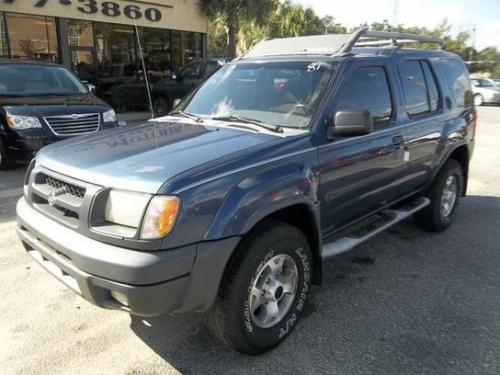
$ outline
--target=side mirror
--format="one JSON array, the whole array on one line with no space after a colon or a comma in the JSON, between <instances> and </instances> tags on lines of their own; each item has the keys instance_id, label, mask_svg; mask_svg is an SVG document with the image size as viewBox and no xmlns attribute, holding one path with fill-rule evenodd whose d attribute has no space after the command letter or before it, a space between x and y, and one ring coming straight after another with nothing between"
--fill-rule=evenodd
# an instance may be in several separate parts
<instances>
[{"instance_id":1,"label":"side mirror","mask_svg":"<svg viewBox=\"0 0 500 375\"><path fill-rule=\"evenodd\" d=\"M367 110L364 111L360 110L341 110L335 113L333 127L333 135L352 136L356 136L370 134L373 130L373 121L370 112Z\"/></svg>"},{"instance_id":2,"label":"side mirror","mask_svg":"<svg viewBox=\"0 0 500 375\"><path fill-rule=\"evenodd\" d=\"M174 100L173 103L173 108L177 107L181 101L182 100L178 98Z\"/></svg>"}]
</instances>

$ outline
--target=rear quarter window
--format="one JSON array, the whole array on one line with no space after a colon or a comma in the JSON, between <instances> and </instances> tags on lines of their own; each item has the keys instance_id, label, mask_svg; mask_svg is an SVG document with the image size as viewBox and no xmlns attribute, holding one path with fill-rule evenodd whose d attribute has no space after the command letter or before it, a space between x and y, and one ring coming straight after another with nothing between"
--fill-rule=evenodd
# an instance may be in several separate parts
<instances>
[{"instance_id":1,"label":"rear quarter window","mask_svg":"<svg viewBox=\"0 0 500 375\"><path fill-rule=\"evenodd\" d=\"M446 85L452 96L454 107L460 107L471 106L473 102L473 96L468 72L464 64L457 60L449 59L439 59L438 65L442 76Z\"/></svg>"}]
</instances>

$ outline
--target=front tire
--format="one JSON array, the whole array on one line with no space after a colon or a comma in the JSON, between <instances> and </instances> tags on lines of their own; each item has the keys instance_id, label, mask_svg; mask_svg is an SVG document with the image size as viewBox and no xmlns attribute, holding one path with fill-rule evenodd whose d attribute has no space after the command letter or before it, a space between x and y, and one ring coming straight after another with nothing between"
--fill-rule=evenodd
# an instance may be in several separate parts
<instances>
[{"instance_id":1,"label":"front tire","mask_svg":"<svg viewBox=\"0 0 500 375\"><path fill-rule=\"evenodd\" d=\"M254 355L263 353L277 346L292 332L301 316L310 293L312 274L312 264L311 251L307 240L301 231L291 225L277 221L267 221L254 230L239 246L235 254L228 264L219 293L218 298L214 306L207 314L208 327L212 334L226 345L244 353Z\"/></svg>"},{"instance_id":2,"label":"front tire","mask_svg":"<svg viewBox=\"0 0 500 375\"><path fill-rule=\"evenodd\" d=\"M426 194L431 201L429 205L414 215L416 223L425 230L436 232L441 232L447 229L451 224L457 208L463 195L464 183L464 172L460 164L455 160L449 159L444 165L430 188Z\"/></svg>"}]
</instances>

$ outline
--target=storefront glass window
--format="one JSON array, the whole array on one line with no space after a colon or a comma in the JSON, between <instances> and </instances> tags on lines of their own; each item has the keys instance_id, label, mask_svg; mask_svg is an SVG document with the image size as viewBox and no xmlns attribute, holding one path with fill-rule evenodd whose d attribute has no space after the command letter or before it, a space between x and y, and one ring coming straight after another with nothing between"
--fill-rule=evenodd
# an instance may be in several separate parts
<instances>
[{"instance_id":1,"label":"storefront glass window","mask_svg":"<svg viewBox=\"0 0 500 375\"><path fill-rule=\"evenodd\" d=\"M95 56L94 41L93 26L92 22L72 20L68 20L67 26L68 42L71 58L71 66L73 70L80 78L80 79L94 83L97 77L97 66Z\"/></svg>"},{"instance_id":2,"label":"storefront glass window","mask_svg":"<svg viewBox=\"0 0 500 375\"><path fill-rule=\"evenodd\" d=\"M8 44L4 14L0 11L0 57L8 57L9 53L8 52Z\"/></svg>"},{"instance_id":3,"label":"storefront glass window","mask_svg":"<svg viewBox=\"0 0 500 375\"><path fill-rule=\"evenodd\" d=\"M194 61L202 59L202 34L198 33L188 32L183 32L183 54L184 64Z\"/></svg>"},{"instance_id":4,"label":"storefront glass window","mask_svg":"<svg viewBox=\"0 0 500 375\"><path fill-rule=\"evenodd\" d=\"M182 38L182 32L180 31L172 31L172 44L173 70L177 72L178 72L180 67L184 64L182 50L183 50L182 45L183 41Z\"/></svg>"},{"instance_id":5,"label":"storefront glass window","mask_svg":"<svg viewBox=\"0 0 500 375\"><path fill-rule=\"evenodd\" d=\"M142 51L144 55L145 64L152 82L155 82L167 76L172 71L171 46L171 34L169 30L165 30L149 28L139 28L138 30L141 42Z\"/></svg>"},{"instance_id":6,"label":"storefront glass window","mask_svg":"<svg viewBox=\"0 0 500 375\"><path fill-rule=\"evenodd\" d=\"M53 17L36 16L6 13L7 26L12 58L22 58L42 60L54 62L59 62L58 44L55 21Z\"/></svg>"},{"instance_id":7,"label":"storefront glass window","mask_svg":"<svg viewBox=\"0 0 500 375\"><path fill-rule=\"evenodd\" d=\"M134 28L129 26L99 23L94 23L95 41L95 45L97 56L97 60L101 68L105 68L117 64L123 65L136 63L136 48Z\"/></svg>"},{"instance_id":8,"label":"storefront glass window","mask_svg":"<svg viewBox=\"0 0 500 375\"><path fill-rule=\"evenodd\" d=\"M94 47L93 27L91 22L83 21L72 20L68 20L68 45L71 47Z\"/></svg>"},{"instance_id":9,"label":"storefront glass window","mask_svg":"<svg viewBox=\"0 0 500 375\"><path fill-rule=\"evenodd\" d=\"M134 27L130 26L119 25L100 23L94 23L95 47L96 58L98 69L97 79L95 83L97 87L97 95L114 107L118 112L127 111L135 111L147 109L147 94L141 66L138 59L136 37Z\"/></svg>"}]
</instances>

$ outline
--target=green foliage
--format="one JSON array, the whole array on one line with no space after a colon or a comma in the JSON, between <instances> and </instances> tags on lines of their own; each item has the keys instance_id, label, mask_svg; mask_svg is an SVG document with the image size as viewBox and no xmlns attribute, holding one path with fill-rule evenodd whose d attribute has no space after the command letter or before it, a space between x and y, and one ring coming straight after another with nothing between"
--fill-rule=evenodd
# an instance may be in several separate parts
<instances>
[{"instance_id":1,"label":"green foliage","mask_svg":"<svg viewBox=\"0 0 500 375\"><path fill-rule=\"evenodd\" d=\"M199 9L202 14L206 14L211 20L216 20L224 30L227 40L227 55L232 56L236 55L241 24L248 22L252 22L258 24L264 24L270 14L277 6L279 0L200 0L199 5Z\"/></svg>"},{"instance_id":2,"label":"green foliage","mask_svg":"<svg viewBox=\"0 0 500 375\"><path fill-rule=\"evenodd\" d=\"M236 54L242 54L261 40L268 38L293 37L311 35L344 33L355 31L335 22L334 17L328 16L321 18L311 8L296 4L290 0L281 1L273 0L201 0L201 10L210 16L208 35L209 39L208 47L210 55L217 56ZM434 28L400 25L390 25L387 21L371 23L370 29L426 35L442 38L445 42L446 50L459 54L466 61L473 61L469 66L470 72L488 72L495 76L500 76L500 52L493 47L478 51L470 47L471 35L470 31L462 31L456 34L452 33L452 26L446 18ZM407 47L418 48L435 49L437 45L426 43L412 43ZM231 15L237 12L237 29L231 26L234 21Z\"/></svg>"}]
</instances>

